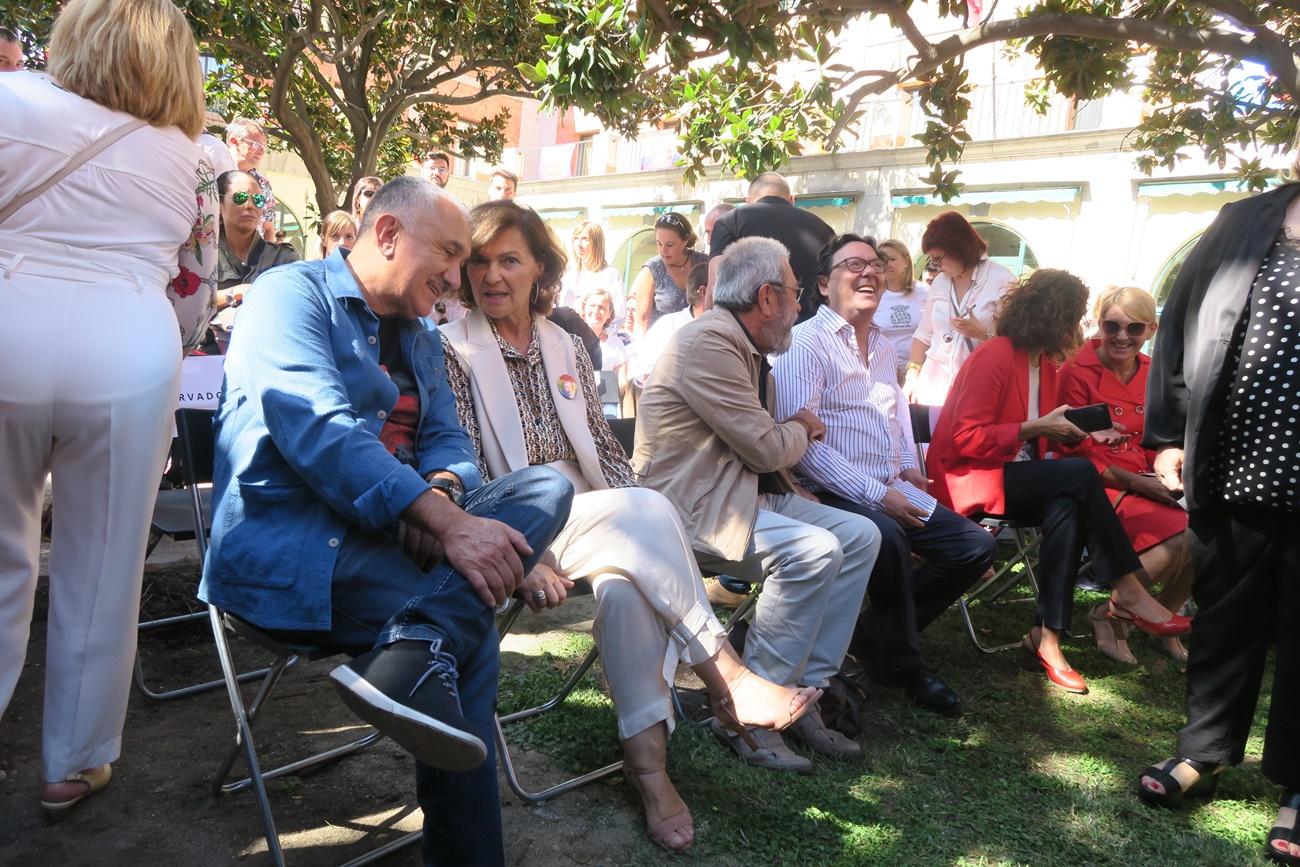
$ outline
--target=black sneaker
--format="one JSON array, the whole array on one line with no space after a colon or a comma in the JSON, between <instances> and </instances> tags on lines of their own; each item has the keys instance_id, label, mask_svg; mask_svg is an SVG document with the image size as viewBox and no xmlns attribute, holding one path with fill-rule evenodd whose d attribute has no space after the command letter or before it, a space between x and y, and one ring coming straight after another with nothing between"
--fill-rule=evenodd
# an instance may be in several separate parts
<instances>
[{"instance_id":1,"label":"black sneaker","mask_svg":"<svg viewBox=\"0 0 1300 867\"><path fill-rule=\"evenodd\" d=\"M487 755L485 744L471 730L461 711L456 685L457 671L454 656L441 650L441 640L431 642L404 640L372 650L332 670L330 677L344 702L353 712L408 751L419 761L431 767L452 771L467 771L482 765Z\"/></svg>"}]
</instances>

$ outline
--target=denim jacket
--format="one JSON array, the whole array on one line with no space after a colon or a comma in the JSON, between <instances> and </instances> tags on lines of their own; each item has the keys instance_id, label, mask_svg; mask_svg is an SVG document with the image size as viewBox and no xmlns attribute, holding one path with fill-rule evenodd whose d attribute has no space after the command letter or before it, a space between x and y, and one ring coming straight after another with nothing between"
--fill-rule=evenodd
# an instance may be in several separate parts
<instances>
[{"instance_id":1,"label":"denim jacket","mask_svg":"<svg viewBox=\"0 0 1300 867\"><path fill-rule=\"evenodd\" d=\"M447 382L440 339L413 320L401 330L402 349L417 382L422 410L416 437L418 470L396 460L379 440L379 432L398 399L398 389L379 365L379 320L365 302L341 252L322 260L290 264L264 274L246 298L227 356L222 401L216 417L212 531L199 597L264 628L324 630L331 626L331 581L337 554L350 527L384 530L429 487L423 476L444 469L459 475L467 492L482 485L470 440L457 421L454 399Z\"/></svg>"}]
</instances>

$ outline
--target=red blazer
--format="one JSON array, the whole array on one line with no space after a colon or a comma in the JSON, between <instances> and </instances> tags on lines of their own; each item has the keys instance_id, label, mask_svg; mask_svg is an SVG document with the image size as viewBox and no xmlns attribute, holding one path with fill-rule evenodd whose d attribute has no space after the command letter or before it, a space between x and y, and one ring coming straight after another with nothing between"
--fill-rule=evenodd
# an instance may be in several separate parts
<instances>
[{"instance_id":1,"label":"red blazer","mask_svg":"<svg viewBox=\"0 0 1300 867\"><path fill-rule=\"evenodd\" d=\"M959 370L938 421L927 456L927 472L933 481L930 492L953 510L969 516L978 514L1005 515L1005 494L1003 484L1003 466L1014 459L1022 447L1018 428L1028 417L1028 353L1014 348L1009 338L999 336L980 345ZM1059 368L1044 358L1040 368L1039 413L1044 415L1059 406L1057 385ZM1037 444L1039 455L1047 455L1048 441L1039 438Z\"/></svg>"},{"instance_id":2,"label":"red blazer","mask_svg":"<svg viewBox=\"0 0 1300 867\"><path fill-rule=\"evenodd\" d=\"M1084 406L1097 403L1106 403L1114 422L1126 428L1128 437L1119 444L1106 446L1089 437L1074 448L1062 447L1062 453L1084 456L1092 460L1099 473L1114 465L1134 473L1146 473L1152 470L1155 451L1143 449L1141 444L1145 429L1145 400L1150 358L1144 354L1138 353L1138 370L1127 385L1102 365L1097 353L1100 339L1093 339L1084 345L1072 361L1062 367L1058 383L1060 400L1073 406Z\"/></svg>"}]
</instances>

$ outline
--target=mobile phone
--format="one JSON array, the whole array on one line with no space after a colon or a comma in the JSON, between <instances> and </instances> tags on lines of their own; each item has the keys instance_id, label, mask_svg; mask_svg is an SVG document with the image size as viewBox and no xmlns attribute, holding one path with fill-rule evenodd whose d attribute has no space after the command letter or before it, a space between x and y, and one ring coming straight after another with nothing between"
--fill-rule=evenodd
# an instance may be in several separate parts
<instances>
[{"instance_id":1,"label":"mobile phone","mask_svg":"<svg viewBox=\"0 0 1300 867\"><path fill-rule=\"evenodd\" d=\"M1108 405L1101 403L1083 407L1073 408L1064 413L1064 418L1086 433L1110 429L1113 425Z\"/></svg>"}]
</instances>

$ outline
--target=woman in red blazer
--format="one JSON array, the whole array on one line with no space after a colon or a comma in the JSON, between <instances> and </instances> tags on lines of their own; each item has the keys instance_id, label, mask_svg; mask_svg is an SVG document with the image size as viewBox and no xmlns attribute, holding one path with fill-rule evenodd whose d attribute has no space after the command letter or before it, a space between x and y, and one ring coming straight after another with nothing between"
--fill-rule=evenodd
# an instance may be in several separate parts
<instances>
[{"instance_id":1,"label":"woman in red blazer","mask_svg":"<svg viewBox=\"0 0 1300 867\"><path fill-rule=\"evenodd\" d=\"M1150 360L1139 348L1155 333L1157 313L1153 296L1137 287L1112 287L1100 295L1096 310L1102 336L1089 341L1060 372L1059 399L1073 406L1106 403L1116 428L1086 439L1070 452L1090 459L1099 474L1149 582L1163 587L1156 600L1172 611L1178 611L1190 597L1192 574L1187 544L1188 515L1172 493L1156 479L1153 469L1154 451L1141 447L1145 426L1146 391ZM1126 625L1108 615L1110 605L1103 603L1089 614L1099 651L1120 662L1137 664L1127 644ZM1187 661L1187 652L1177 637L1163 638L1164 649L1179 662Z\"/></svg>"},{"instance_id":2,"label":"woman in red blazer","mask_svg":"<svg viewBox=\"0 0 1300 867\"><path fill-rule=\"evenodd\" d=\"M1037 524L1041 530L1037 624L1023 640L1026 666L1044 671L1051 682L1071 692L1087 692L1086 682L1069 665L1060 649L1059 634L1068 628L1073 604L1073 589L1083 549L1086 544L1098 580L1112 587L1115 614L1156 635L1178 635L1189 631L1190 620L1170 612L1153 599L1134 574L1142 567L1116 516L1094 467L1084 458L1072 457L1052 460L1054 443L1077 444L1087 435L1064 417L1068 405L1058 405L1058 363L1082 341L1079 326L1087 304L1087 289L1073 274L1042 268L1004 298L996 337L979 347L960 370L939 419L927 459L927 469L935 480L931 492L950 508L974 518L995 516Z\"/></svg>"}]
</instances>

